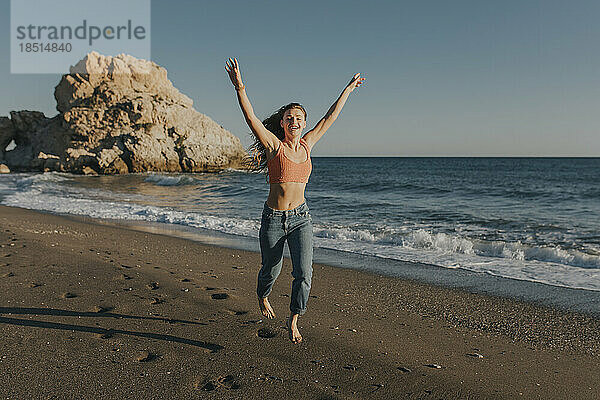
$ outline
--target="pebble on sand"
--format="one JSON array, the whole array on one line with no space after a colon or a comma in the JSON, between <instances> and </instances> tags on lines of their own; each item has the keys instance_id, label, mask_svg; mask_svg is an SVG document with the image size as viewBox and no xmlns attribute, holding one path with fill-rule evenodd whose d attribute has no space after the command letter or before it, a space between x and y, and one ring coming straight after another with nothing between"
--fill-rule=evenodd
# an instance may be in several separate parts
<instances>
[{"instance_id":1,"label":"pebble on sand","mask_svg":"<svg viewBox=\"0 0 600 400\"><path fill-rule=\"evenodd\" d=\"M478 353L467 353L466 355L470 357L477 358L484 358L484 356Z\"/></svg>"}]
</instances>

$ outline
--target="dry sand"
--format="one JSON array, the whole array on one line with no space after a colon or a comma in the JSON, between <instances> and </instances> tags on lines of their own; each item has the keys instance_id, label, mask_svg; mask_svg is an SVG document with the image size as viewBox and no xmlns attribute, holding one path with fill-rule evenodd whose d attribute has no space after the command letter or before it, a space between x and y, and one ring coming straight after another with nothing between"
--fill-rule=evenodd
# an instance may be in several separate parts
<instances>
[{"instance_id":1,"label":"dry sand","mask_svg":"<svg viewBox=\"0 0 600 400\"><path fill-rule=\"evenodd\" d=\"M304 341L296 346L289 341L285 328L291 282L291 263L286 258L283 271L270 298L278 318L274 320L261 319L255 293L256 275L260 265L260 254L203 245L197 242L14 208L0 207L0 333L3 339L0 354L0 396L11 399L46 398L75 399L173 399L177 398L254 399L600 399L599 321L594 317L362 272L315 264L309 310L298 322Z\"/></svg>"}]
</instances>

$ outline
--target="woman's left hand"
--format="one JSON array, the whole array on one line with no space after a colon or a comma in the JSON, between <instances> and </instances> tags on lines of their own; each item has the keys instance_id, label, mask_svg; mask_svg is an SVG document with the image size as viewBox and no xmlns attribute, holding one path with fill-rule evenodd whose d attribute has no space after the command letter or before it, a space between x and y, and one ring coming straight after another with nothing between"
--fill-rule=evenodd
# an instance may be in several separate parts
<instances>
[{"instance_id":1,"label":"woman's left hand","mask_svg":"<svg viewBox=\"0 0 600 400\"><path fill-rule=\"evenodd\" d=\"M360 73L356 73L352 78L348 84L346 88L350 92L357 88L364 82L366 78L360 76Z\"/></svg>"}]
</instances>

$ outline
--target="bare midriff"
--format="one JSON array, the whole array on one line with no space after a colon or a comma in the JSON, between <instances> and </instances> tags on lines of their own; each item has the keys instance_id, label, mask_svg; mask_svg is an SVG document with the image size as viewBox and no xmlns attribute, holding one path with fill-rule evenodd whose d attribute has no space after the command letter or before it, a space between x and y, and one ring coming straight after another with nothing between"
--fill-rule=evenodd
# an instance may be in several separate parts
<instances>
[{"instance_id":1,"label":"bare midriff","mask_svg":"<svg viewBox=\"0 0 600 400\"><path fill-rule=\"evenodd\" d=\"M271 183L269 195L266 202L269 207L278 210L288 210L296 208L305 201L304 195L306 183L294 182L288 182L284 183Z\"/></svg>"}]
</instances>

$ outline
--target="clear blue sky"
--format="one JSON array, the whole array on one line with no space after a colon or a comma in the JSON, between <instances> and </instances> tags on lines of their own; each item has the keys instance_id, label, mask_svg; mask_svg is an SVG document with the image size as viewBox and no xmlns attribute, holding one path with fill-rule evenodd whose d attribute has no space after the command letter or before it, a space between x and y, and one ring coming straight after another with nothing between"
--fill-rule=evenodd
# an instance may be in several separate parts
<instances>
[{"instance_id":1,"label":"clear blue sky","mask_svg":"<svg viewBox=\"0 0 600 400\"><path fill-rule=\"evenodd\" d=\"M600 4L599 0L445 1L237 1L152 1L152 60L167 69L175 86L194 100L196 109L206 114L249 144L245 123L223 66L227 57L238 57L247 91L259 118L293 100L307 106L310 128L321 118L355 71L363 73L367 82L354 92L338 120L315 147L313 155L462 156L600 156ZM0 115L7 115L10 110L41 110L49 116L56 114L53 89L61 77L57 75L10 75L9 0L0 0L1 53L0 62Z\"/></svg>"}]
</instances>

